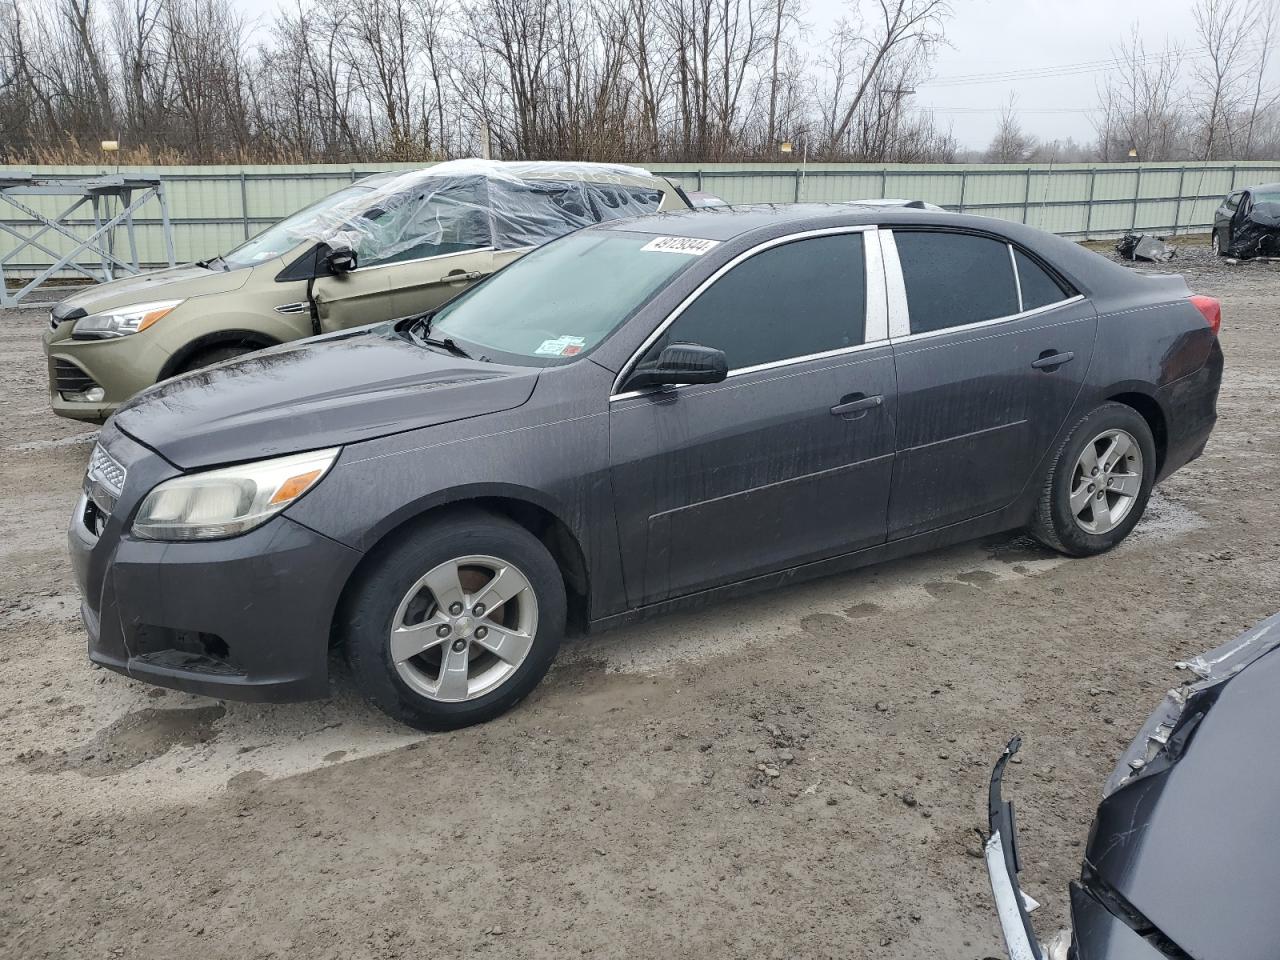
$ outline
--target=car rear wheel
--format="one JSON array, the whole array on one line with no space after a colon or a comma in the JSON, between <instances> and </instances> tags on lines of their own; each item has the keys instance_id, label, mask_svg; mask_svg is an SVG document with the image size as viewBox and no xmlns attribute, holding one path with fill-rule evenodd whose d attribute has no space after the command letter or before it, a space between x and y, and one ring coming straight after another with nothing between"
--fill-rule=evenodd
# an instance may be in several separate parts
<instances>
[{"instance_id":1,"label":"car rear wheel","mask_svg":"<svg viewBox=\"0 0 1280 960\"><path fill-rule=\"evenodd\" d=\"M1155 478L1156 452L1151 430L1143 417L1135 409L1120 403L1105 403L1078 422L1058 451L1050 467L1031 530L1045 545L1071 556L1087 556L1107 551L1123 540L1138 523L1146 507Z\"/></svg>"},{"instance_id":2,"label":"car rear wheel","mask_svg":"<svg viewBox=\"0 0 1280 960\"><path fill-rule=\"evenodd\" d=\"M177 372L179 374L187 373L254 352L256 347L240 345L226 345L201 350L181 365Z\"/></svg>"},{"instance_id":3,"label":"car rear wheel","mask_svg":"<svg viewBox=\"0 0 1280 960\"><path fill-rule=\"evenodd\" d=\"M1224 256L1219 232L1215 229L1211 235L1211 247L1212 251L1215 256Z\"/></svg>"},{"instance_id":4,"label":"car rear wheel","mask_svg":"<svg viewBox=\"0 0 1280 960\"><path fill-rule=\"evenodd\" d=\"M344 627L346 651L359 687L372 702L395 719L423 730L451 729L487 721L513 707L537 685L553 662L564 632L566 605L563 577L547 548L525 529L504 518L478 511L468 511L436 520L403 537L381 555L360 582L346 612Z\"/></svg>"}]
</instances>

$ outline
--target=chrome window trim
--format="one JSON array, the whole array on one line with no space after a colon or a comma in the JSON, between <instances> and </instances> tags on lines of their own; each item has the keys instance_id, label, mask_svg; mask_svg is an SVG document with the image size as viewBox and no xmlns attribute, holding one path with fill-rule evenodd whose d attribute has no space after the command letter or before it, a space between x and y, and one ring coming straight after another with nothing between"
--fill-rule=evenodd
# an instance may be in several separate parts
<instances>
[{"instance_id":1,"label":"chrome window trim","mask_svg":"<svg viewBox=\"0 0 1280 960\"><path fill-rule=\"evenodd\" d=\"M867 287L866 308L864 315L864 341L869 332L869 319L872 309L871 287L880 285L873 280L878 275L872 273L868 251L873 245L865 235L876 232L875 225L850 225L804 231L763 241L738 255L715 271L671 311L665 319L650 333L622 367L614 381L609 398L610 402L653 393L657 387L619 393L619 388L632 371L637 362L652 345L679 317L697 299L714 283L739 264L757 254L788 243L813 237L856 233L863 234L864 272ZM886 341L883 339L810 355L782 359L764 364L730 370L727 376L731 377L884 345Z\"/></svg>"},{"instance_id":2,"label":"chrome window trim","mask_svg":"<svg viewBox=\"0 0 1280 960\"><path fill-rule=\"evenodd\" d=\"M866 306L864 324L864 343L876 343L889 340L889 312L885 265L879 230L869 230L864 240L864 259L866 282Z\"/></svg>"},{"instance_id":3,"label":"chrome window trim","mask_svg":"<svg viewBox=\"0 0 1280 960\"><path fill-rule=\"evenodd\" d=\"M1025 305L1023 297L1018 266L1016 259L1015 250L1011 243L1006 243L1013 275L1015 282L1019 312L1025 311Z\"/></svg>"},{"instance_id":4,"label":"chrome window trim","mask_svg":"<svg viewBox=\"0 0 1280 960\"><path fill-rule=\"evenodd\" d=\"M470 256L480 253L491 252L496 252L496 248L488 246L468 250L436 255L408 260L374 264L369 266L359 267L349 273L361 273L393 267L406 266L455 257Z\"/></svg>"},{"instance_id":5,"label":"chrome window trim","mask_svg":"<svg viewBox=\"0 0 1280 960\"><path fill-rule=\"evenodd\" d=\"M894 233L891 229L883 229L879 231L884 263L889 325L889 338L894 341L910 335L909 310L906 295L904 279Z\"/></svg>"},{"instance_id":6,"label":"chrome window trim","mask_svg":"<svg viewBox=\"0 0 1280 960\"><path fill-rule=\"evenodd\" d=\"M1086 299L1083 294L1078 294L1029 310L1020 310L1015 314L918 333L911 333L904 278L893 232L889 229L880 231L885 258L886 282L889 296L890 340L895 344L916 341L952 333L978 329L1029 318ZM1018 294L1019 308L1023 304L1014 245L1006 239ZM949 231L969 236L986 236L978 233L969 234L962 231Z\"/></svg>"},{"instance_id":7,"label":"chrome window trim","mask_svg":"<svg viewBox=\"0 0 1280 960\"><path fill-rule=\"evenodd\" d=\"M922 332L892 339L895 344L926 339L948 334L994 326L1033 317L1085 299L1084 295L1078 294L1072 297L1019 313L963 325L942 328L938 330Z\"/></svg>"}]
</instances>

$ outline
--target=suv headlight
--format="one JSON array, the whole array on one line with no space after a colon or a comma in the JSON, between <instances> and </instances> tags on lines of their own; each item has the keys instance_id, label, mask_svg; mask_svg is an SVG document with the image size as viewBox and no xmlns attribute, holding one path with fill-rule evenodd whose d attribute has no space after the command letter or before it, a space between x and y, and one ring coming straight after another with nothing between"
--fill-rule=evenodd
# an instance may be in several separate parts
<instances>
[{"instance_id":1,"label":"suv headlight","mask_svg":"<svg viewBox=\"0 0 1280 960\"><path fill-rule=\"evenodd\" d=\"M117 338L140 332L164 317L185 301L180 299L128 305L89 315L77 320L72 331L72 339L95 340Z\"/></svg>"},{"instance_id":2,"label":"suv headlight","mask_svg":"<svg viewBox=\"0 0 1280 960\"><path fill-rule=\"evenodd\" d=\"M333 464L341 448L337 447L177 477L159 484L146 496L132 525L133 535L144 539L174 541L213 539L235 536L254 529L298 499L319 482Z\"/></svg>"}]
</instances>

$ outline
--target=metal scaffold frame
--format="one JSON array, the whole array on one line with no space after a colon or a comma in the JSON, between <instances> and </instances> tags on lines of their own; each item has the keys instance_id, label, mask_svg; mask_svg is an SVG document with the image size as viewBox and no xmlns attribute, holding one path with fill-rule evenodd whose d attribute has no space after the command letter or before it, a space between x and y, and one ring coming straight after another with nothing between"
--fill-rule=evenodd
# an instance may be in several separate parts
<instances>
[{"instance_id":1,"label":"metal scaffold frame","mask_svg":"<svg viewBox=\"0 0 1280 960\"><path fill-rule=\"evenodd\" d=\"M0 257L0 307L16 307L57 272L71 269L96 282L113 280L116 273L137 274L141 269L133 216L138 209L155 197L159 204L165 248L170 266L175 264L173 234L163 185L160 179L124 176L50 178L26 174L0 174L0 200L28 217L34 232L25 233L18 227L0 220L0 230L16 240L16 246ZM54 262L11 292L5 278L5 266L29 247L39 251ZM45 214L20 198L35 196L60 196L76 198L56 215ZM61 254L40 240L50 232L71 242L71 251ZM116 252L116 231L122 224L127 235L128 250L123 259ZM75 216L87 203L92 211L92 220ZM83 254L89 254L88 260L97 260L96 267L80 262ZM112 216L110 211L112 199L120 209Z\"/></svg>"}]
</instances>

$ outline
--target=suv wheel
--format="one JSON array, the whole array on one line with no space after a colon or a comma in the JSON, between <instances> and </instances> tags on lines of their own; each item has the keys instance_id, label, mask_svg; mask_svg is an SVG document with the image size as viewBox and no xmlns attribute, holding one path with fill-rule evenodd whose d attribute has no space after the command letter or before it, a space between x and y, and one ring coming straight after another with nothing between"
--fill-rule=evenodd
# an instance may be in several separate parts
<instances>
[{"instance_id":1,"label":"suv wheel","mask_svg":"<svg viewBox=\"0 0 1280 960\"><path fill-rule=\"evenodd\" d=\"M1152 434L1144 418L1128 405L1107 402L1079 421L1058 451L1050 467L1030 532L1049 547L1071 556L1087 556L1107 551L1123 540L1137 524L1145 510L1155 478L1156 452Z\"/></svg>"},{"instance_id":2,"label":"suv wheel","mask_svg":"<svg viewBox=\"0 0 1280 960\"><path fill-rule=\"evenodd\" d=\"M355 677L365 696L390 716L414 727L431 730L452 729L490 720L514 706L538 684L556 656L565 628L566 600L562 575L547 548L528 531L506 519L478 511L468 511L430 522L383 553L360 582L344 618L345 646Z\"/></svg>"},{"instance_id":3,"label":"suv wheel","mask_svg":"<svg viewBox=\"0 0 1280 960\"><path fill-rule=\"evenodd\" d=\"M1216 228L1211 235L1211 247L1213 255L1221 257L1225 255L1222 249L1220 235Z\"/></svg>"}]
</instances>

